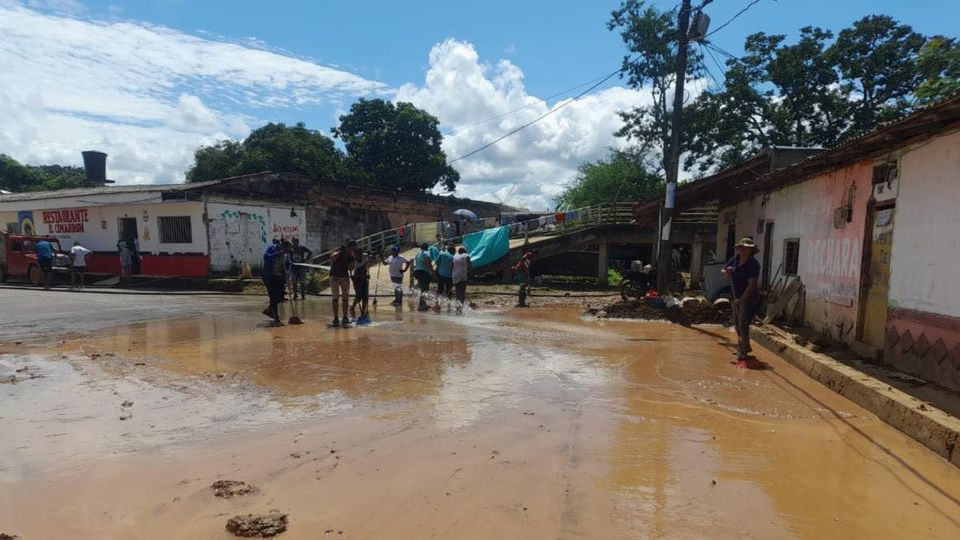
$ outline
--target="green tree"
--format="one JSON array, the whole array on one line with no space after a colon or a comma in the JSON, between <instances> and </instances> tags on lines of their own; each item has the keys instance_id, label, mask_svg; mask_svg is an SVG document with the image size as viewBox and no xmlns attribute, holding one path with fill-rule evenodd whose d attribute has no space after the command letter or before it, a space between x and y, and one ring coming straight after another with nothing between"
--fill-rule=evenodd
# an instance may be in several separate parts
<instances>
[{"instance_id":1,"label":"green tree","mask_svg":"<svg viewBox=\"0 0 960 540\"><path fill-rule=\"evenodd\" d=\"M926 41L923 35L916 32L908 25L899 23L888 15L871 15L854 22L852 26L839 32L836 40L826 52L830 62L836 66L849 94L857 97L852 103L851 134L860 134L871 130L879 123L898 117L910 109L913 93L922 80L922 74L918 65L920 52Z\"/></svg>"},{"instance_id":2,"label":"green tree","mask_svg":"<svg viewBox=\"0 0 960 540\"><path fill-rule=\"evenodd\" d=\"M452 191L459 180L459 173L447 163L446 156L441 147L442 139L437 118L409 103L394 103L378 99L369 100L361 99L352 105L349 113L340 117L340 125L331 131L345 144L349 158L347 170L358 181L381 187L414 191L428 190L439 184L447 191Z\"/></svg>"},{"instance_id":3,"label":"green tree","mask_svg":"<svg viewBox=\"0 0 960 540\"><path fill-rule=\"evenodd\" d=\"M645 166L642 158L633 152L612 149L607 157L581 165L576 178L555 201L558 208L566 210L610 202L643 200L659 195L664 187L664 180Z\"/></svg>"},{"instance_id":4,"label":"green tree","mask_svg":"<svg viewBox=\"0 0 960 540\"><path fill-rule=\"evenodd\" d=\"M343 156L330 138L315 130L307 129L302 122L290 127L280 123L270 123L250 133L242 142L225 140L196 150L194 164L187 172L187 182L210 180L265 171L302 174L319 181L338 179Z\"/></svg>"},{"instance_id":5,"label":"green tree","mask_svg":"<svg viewBox=\"0 0 960 540\"><path fill-rule=\"evenodd\" d=\"M933 89L941 84L950 47L924 46L926 38L888 16L877 15L862 18L840 32L835 40L829 31L813 27L802 28L797 42L787 43L784 35L754 34L746 38L743 57L727 60L723 86L704 93L691 104L689 119L686 123L685 167L704 171L737 164L763 148L779 145L831 148L846 139L874 129L878 124L909 113L921 94L922 80L930 80L931 94L944 95ZM923 53L928 50L928 70L924 70Z\"/></svg>"},{"instance_id":6,"label":"green tree","mask_svg":"<svg viewBox=\"0 0 960 540\"><path fill-rule=\"evenodd\" d=\"M929 39L920 51L918 61L919 69L922 79L915 93L919 104L928 104L944 98L960 94L960 44L954 39L941 36L934 36Z\"/></svg>"},{"instance_id":7,"label":"green tree","mask_svg":"<svg viewBox=\"0 0 960 540\"><path fill-rule=\"evenodd\" d=\"M33 191L49 191L82 187L86 185L86 177L83 167L52 165L31 166L22 164L8 155L0 154L0 189L14 192Z\"/></svg>"},{"instance_id":8,"label":"green tree","mask_svg":"<svg viewBox=\"0 0 960 540\"><path fill-rule=\"evenodd\" d=\"M650 92L651 105L637 107L620 113L624 126L616 135L635 141L643 152L657 156L656 168L662 171L666 169L665 159L668 154L672 116L673 88L676 81L676 69L679 44L676 28L677 9L662 11L641 0L624 0L619 8L613 12L607 26L610 31L618 31L628 51L622 62L622 69L631 87ZM691 48L687 64L686 79L694 78L703 75L702 56L695 48Z\"/></svg>"}]
</instances>

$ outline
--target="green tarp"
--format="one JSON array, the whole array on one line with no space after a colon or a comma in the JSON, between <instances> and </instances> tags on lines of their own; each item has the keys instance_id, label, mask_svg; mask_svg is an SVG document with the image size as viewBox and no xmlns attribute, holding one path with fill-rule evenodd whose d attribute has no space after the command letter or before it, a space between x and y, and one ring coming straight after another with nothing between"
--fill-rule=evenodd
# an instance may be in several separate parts
<instances>
[{"instance_id":1,"label":"green tarp","mask_svg":"<svg viewBox=\"0 0 960 540\"><path fill-rule=\"evenodd\" d=\"M473 268L479 268L494 263L508 254L509 250L509 226L501 226L466 235L462 240L470 255L470 261Z\"/></svg>"}]
</instances>

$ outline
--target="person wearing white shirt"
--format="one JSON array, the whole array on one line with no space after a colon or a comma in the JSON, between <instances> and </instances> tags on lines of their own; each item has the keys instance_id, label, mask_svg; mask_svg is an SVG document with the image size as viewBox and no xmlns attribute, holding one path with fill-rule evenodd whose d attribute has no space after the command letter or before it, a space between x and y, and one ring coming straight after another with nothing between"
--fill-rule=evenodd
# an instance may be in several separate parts
<instances>
[{"instance_id":1,"label":"person wearing white shirt","mask_svg":"<svg viewBox=\"0 0 960 540\"><path fill-rule=\"evenodd\" d=\"M70 252L71 262L71 281L70 290L74 290L78 277L79 279L79 288L81 289L85 287L84 275L86 264L86 256L92 253L91 251L79 244L79 242L74 242Z\"/></svg>"},{"instance_id":2,"label":"person wearing white shirt","mask_svg":"<svg viewBox=\"0 0 960 540\"><path fill-rule=\"evenodd\" d=\"M404 275L409 267L409 261L400 255L400 245L394 245L391 250L391 255L386 259L381 262L389 267L390 281L394 284L395 300L390 304L394 306L402 306L403 290L402 283Z\"/></svg>"},{"instance_id":3,"label":"person wearing white shirt","mask_svg":"<svg viewBox=\"0 0 960 540\"><path fill-rule=\"evenodd\" d=\"M457 255L454 256L453 263L453 275L452 279L456 294L457 306L457 313L461 314L465 303L467 282L470 268L470 257L465 247L460 245Z\"/></svg>"}]
</instances>

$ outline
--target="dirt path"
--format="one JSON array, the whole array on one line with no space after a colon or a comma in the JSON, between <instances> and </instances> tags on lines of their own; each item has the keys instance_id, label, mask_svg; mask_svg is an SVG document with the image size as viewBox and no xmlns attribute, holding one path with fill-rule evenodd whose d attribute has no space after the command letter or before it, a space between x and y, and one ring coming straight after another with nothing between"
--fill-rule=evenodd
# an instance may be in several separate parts
<instances>
[{"instance_id":1,"label":"dirt path","mask_svg":"<svg viewBox=\"0 0 960 540\"><path fill-rule=\"evenodd\" d=\"M278 510L290 517L285 538L870 538L956 538L960 531L960 471L855 405L814 382L771 355L759 353L772 370L738 371L731 364L729 332L718 328L682 328L670 324L580 320L578 308L470 312L466 317L379 308L372 328L327 330L327 301L307 301L304 326L258 328L260 303L215 307L205 314L134 323L29 346L0 342L0 374L27 366L40 377L0 387L0 532L33 538L233 538L224 525L234 515ZM210 487L217 480L241 480L257 487L252 493L230 498L215 497Z\"/></svg>"}]
</instances>

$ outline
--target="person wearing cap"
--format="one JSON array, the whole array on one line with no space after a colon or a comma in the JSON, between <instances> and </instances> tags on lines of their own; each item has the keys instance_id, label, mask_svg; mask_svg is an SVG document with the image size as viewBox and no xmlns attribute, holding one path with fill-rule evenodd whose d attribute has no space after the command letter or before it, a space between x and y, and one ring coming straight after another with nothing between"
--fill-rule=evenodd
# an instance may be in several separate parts
<instances>
[{"instance_id":1,"label":"person wearing cap","mask_svg":"<svg viewBox=\"0 0 960 540\"><path fill-rule=\"evenodd\" d=\"M760 305L760 296L758 286L758 281L761 267L755 256L759 249L752 238L746 236L735 247L735 256L731 258L721 272L731 279L734 293L733 310L735 326L738 338L737 360L745 367L750 367L749 363L753 360L749 354L752 350L750 343L749 330L750 324Z\"/></svg>"},{"instance_id":2,"label":"person wearing cap","mask_svg":"<svg viewBox=\"0 0 960 540\"><path fill-rule=\"evenodd\" d=\"M354 251L356 247L356 241L348 240L331 255L330 282L334 318L331 327L341 327L340 310L342 306L343 326L349 325L348 311L350 302L349 298L350 290L350 273L356 262Z\"/></svg>"},{"instance_id":3,"label":"person wearing cap","mask_svg":"<svg viewBox=\"0 0 960 540\"><path fill-rule=\"evenodd\" d=\"M391 255L381 262L385 265L388 265L389 269L390 279L394 286L395 299L390 305L401 306L403 297L403 277L409 267L410 262L400 254L400 245L394 245L391 249Z\"/></svg>"},{"instance_id":4,"label":"person wearing cap","mask_svg":"<svg viewBox=\"0 0 960 540\"><path fill-rule=\"evenodd\" d=\"M519 286L518 301L518 307L529 307L526 303L527 291L530 281L530 270L535 254L532 250L523 254L519 261L513 268Z\"/></svg>"}]
</instances>

